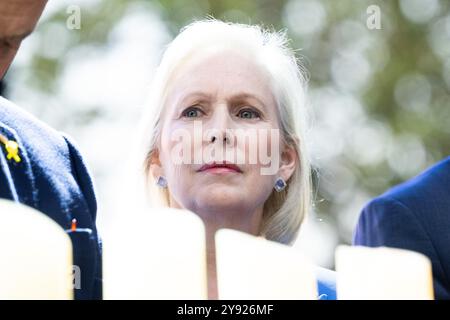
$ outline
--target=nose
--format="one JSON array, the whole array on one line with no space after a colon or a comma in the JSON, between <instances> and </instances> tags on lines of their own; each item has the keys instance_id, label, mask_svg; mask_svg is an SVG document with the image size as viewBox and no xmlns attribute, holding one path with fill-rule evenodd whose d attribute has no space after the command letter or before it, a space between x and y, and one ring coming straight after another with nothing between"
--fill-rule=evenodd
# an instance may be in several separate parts
<instances>
[{"instance_id":1,"label":"nose","mask_svg":"<svg viewBox=\"0 0 450 320\"><path fill-rule=\"evenodd\" d=\"M222 104L216 106L208 124L207 125L207 141L210 143L221 143L229 145L235 141L233 132L234 128L234 123L226 104Z\"/></svg>"}]
</instances>

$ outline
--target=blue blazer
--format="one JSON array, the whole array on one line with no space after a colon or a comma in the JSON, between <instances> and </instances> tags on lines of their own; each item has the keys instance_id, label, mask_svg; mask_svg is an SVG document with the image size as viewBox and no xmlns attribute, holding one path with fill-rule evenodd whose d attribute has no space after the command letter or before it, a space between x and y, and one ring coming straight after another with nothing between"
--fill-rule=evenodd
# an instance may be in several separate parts
<instances>
[{"instance_id":1,"label":"blue blazer","mask_svg":"<svg viewBox=\"0 0 450 320\"><path fill-rule=\"evenodd\" d=\"M0 142L0 198L6 198L32 207L44 213L54 220L64 229L70 229L72 219L76 218L78 229L74 232L68 232L73 244L74 258L74 265L78 266L81 273L80 286L75 286L75 299L101 299L101 244L98 237L95 223L97 207L93 185L86 167L78 150L70 139L47 126L4 98L0 97L0 133L8 139L18 143L21 161L17 162L12 159L7 159L7 154L4 145Z\"/></svg>"},{"instance_id":2,"label":"blue blazer","mask_svg":"<svg viewBox=\"0 0 450 320\"><path fill-rule=\"evenodd\" d=\"M435 299L450 299L450 157L442 161L411 180L393 188L370 202L362 211L354 235L354 244L374 247L379 246L384 246L408 249L422 253L431 259L433 272Z\"/></svg>"}]
</instances>

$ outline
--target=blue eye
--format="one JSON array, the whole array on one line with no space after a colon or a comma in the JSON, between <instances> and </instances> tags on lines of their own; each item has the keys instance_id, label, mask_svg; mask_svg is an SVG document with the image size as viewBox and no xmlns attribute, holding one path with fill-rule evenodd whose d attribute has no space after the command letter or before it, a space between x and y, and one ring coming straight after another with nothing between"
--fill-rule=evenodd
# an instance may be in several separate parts
<instances>
[{"instance_id":1,"label":"blue eye","mask_svg":"<svg viewBox=\"0 0 450 320\"><path fill-rule=\"evenodd\" d=\"M239 111L238 116L242 118L247 119L260 118L260 113L254 110L250 109L243 109Z\"/></svg>"},{"instance_id":2,"label":"blue eye","mask_svg":"<svg viewBox=\"0 0 450 320\"><path fill-rule=\"evenodd\" d=\"M201 110L198 108L194 107L190 107L183 111L182 116L185 117L191 118L200 116Z\"/></svg>"}]
</instances>

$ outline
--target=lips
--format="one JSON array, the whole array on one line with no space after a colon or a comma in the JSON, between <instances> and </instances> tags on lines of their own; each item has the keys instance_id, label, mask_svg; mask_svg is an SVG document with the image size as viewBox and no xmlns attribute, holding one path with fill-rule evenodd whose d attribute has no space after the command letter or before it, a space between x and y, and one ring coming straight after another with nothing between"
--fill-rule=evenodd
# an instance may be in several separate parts
<instances>
[{"instance_id":1,"label":"lips","mask_svg":"<svg viewBox=\"0 0 450 320\"><path fill-rule=\"evenodd\" d=\"M236 165L231 163L225 162L220 163L212 162L214 163L204 165L197 171L200 172L206 171L225 172L233 172L242 173L242 170Z\"/></svg>"}]
</instances>

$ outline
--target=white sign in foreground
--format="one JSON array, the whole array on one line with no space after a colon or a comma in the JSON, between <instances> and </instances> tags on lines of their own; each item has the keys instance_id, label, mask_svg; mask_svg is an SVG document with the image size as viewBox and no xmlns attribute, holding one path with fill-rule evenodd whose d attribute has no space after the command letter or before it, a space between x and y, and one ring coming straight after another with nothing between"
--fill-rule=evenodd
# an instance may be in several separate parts
<instances>
[{"instance_id":1,"label":"white sign in foreground","mask_svg":"<svg viewBox=\"0 0 450 320\"><path fill-rule=\"evenodd\" d=\"M30 300L35 299L73 299L72 250L72 246L70 238L58 224L41 212L26 206L6 200L0 200L0 249L1 255L0 262L0 300L9 299L17 300L22 299Z\"/></svg>"},{"instance_id":2,"label":"white sign in foreground","mask_svg":"<svg viewBox=\"0 0 450 320\"><path fill-rule=\"evenodd\" d=\"M398 300L402 299L407 300L429 300L434 298L433 291L431 262L427 257L419 253L407 250L390 248L385 247L373 248L358 246L353 247L347 246L339 246L336 250L337 294L338 300Z\"/></svg>"},{"instance_id":3,"label":"white sign in foreground","mask_svg":"<svg viewBox=\"0 0 450 320\"><path fill-rule=\"evenodd\" d=\"M318 291L316 277L313 265L297 250L291 247L240 232L223 228L216 233L216 255L219 299L238 299L275 300L285 299L306 300L316 300Z\"/></svg>"},{"instance_id":4,"label":"white sign in foreground","mask_svg":"<svg viewBox=\"0 0 450 320\"><path fill-rule=\"evenodd\" d=\"M135 214L129 214L116 221L115 225L105 234L103 250L103 293L104 299L141 299L158 300L162 299L185 300L207 299L205 232L202 221L192 212L185 210L166 208L153 208L146 212Z\"/></svg>"}]
</instances>

